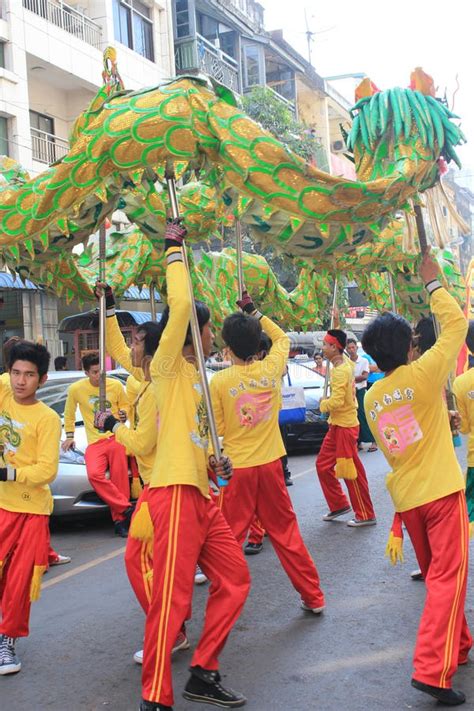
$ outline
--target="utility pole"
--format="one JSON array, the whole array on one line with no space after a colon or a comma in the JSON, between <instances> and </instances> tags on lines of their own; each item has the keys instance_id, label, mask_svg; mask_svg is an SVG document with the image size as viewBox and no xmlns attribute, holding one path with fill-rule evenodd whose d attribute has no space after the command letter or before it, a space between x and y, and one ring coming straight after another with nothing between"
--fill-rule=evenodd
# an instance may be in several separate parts
<instances>
[{"instance_id":1,"label":"utility pole","mask_svg":"<svg viewBox=\"0 0 474 711\"><path fill-rule=\"evenodd\" d=\"M305 32L308 46L308 61L311 66L312 63L312 50L311 46L313 41L313 38L316 33L310 30L306 7L304 11L306 30Z\"/></svg>"}]
</instances>

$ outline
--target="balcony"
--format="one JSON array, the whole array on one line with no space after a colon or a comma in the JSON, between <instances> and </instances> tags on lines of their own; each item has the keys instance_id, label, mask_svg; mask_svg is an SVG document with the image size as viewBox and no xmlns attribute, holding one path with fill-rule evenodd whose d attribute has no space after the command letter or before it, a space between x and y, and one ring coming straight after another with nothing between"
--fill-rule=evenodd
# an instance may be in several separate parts
<instances>
[{"instance_id":1,"label":"balcony","mask_svg":"<svg viewBox=\"0 0 474 711\"><path fill-rule=\"evenodd\" d=\"M283 103L283 104L292 114L296 116L296 107L295 102L290 100L286 98L276 90L267 84L266 83L265 88L271 92L276 99ZM244 94L250 93L256 84L249 86L244 88Z\"/></svg>"},{"instance_id":2,"label":"balcony","mask_svg":"<svg viewBox=\"0 0 474 711\"><path fill-rule=\"evenodd\" d=\"M102 28L82 13L64 3L58 3L53 0L22 0L24 8L43 18L49 22L81 40L100 50Z\"/></svg>"},{"instance_id":3,"label":"balcony","mask_svg":"<svg viewBox=\"0 0 474 711\"><path fill-rule=\"evenodd\" d=\"M195 37L175 40L175 61L177 74L187 72L191 70L197 70L213 78L220 83L238 93L240 92L239 83L239 67L238 62L197 33Z\"/></svg>"},{"instance_id":4,"label":"balcony","mask_svg":"<svg viewBox=\"0 0 474 711\"><path fill-rule=\"evenodd\" d=\"M69 149L69 142L66 140L54 135L38 129L31 128L32 154L34 160L49 165L59 160L65 156Z\"/></svg>"}]
</instances>

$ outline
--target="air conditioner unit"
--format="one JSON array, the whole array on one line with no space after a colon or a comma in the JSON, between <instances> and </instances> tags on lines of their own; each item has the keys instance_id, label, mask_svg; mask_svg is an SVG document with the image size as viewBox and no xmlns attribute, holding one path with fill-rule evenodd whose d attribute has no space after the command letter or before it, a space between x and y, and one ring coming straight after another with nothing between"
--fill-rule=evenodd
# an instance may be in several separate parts
<instances>
[{"instance_id":1,"label":"air conditioner unit","mask_svg":"<svg viewBox=\"0 0 474 711\"><path fill-rule=\"evenodd\" d=\"M336 140L331 143L331 152L337 154L335 153L339 153L347 151L347 148L344 140L342 138L337 140Z\"/></svg>"}]
</instances>

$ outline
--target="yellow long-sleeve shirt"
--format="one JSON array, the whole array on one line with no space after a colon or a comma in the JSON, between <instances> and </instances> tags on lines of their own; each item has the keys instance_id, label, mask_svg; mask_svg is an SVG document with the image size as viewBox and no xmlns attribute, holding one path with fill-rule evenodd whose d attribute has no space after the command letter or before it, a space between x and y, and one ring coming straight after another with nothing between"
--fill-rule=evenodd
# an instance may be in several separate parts
<instances>
[{"instance_id":1,"label":"yellow long-sleeve shirt","mask_svg":"<svg viewBox=\"0 0 474 711\"><path fill-rule=\"evenodd\" d=\"M132 362L131 351L126 342L120 329L117 318L114 315L106 318L106 349L110 356L118 363L138 381L141 382L145 379L142 367L134 366Z\"/></svg>"},{"instance_id":2,"label":"yellow long-sleeve shirt","mask_svg":"<svg viewBox=\"0 0 474 711\"><path fill-rule=\"evenodd\" d=\"M92 386L88 377L74 383L69 387L64 412L64 427L66 434L74 433L75 427L76 408L79 407L85 425L87 440L89 445L99 440L112 436L110 432L101 433L94 426L94 415L99 406L99 388ZM118 410L124 410L128 413L129 405L124 388L118 380L113 378L106 378L106 408L110 410L114 416L118 418Z\"/></svg>"},{"instance_id":3,"label":"yellow long-sleeve shirt","mask_svg":"<svg viewBox=\"0 0 474 711\"><path fill-rule=\"evenodd\" d=\"M464 489L464 480L453 446L448 414L443 395L443 390L449 374L453 368L466 334L467 324L461 310L454 299L442 288L438 288L431 296L430 305L432 313L438 318L441 326L441 334L436 343L417 360L410 364L399 367L374 384L366 394L364 404L368 422L377 443L384 453L392 469L387 478L387 485L397 511L402 512L425 504Z\"/></svg>"},{"instance_id":4,"label":"yellow long-sleeve shirt","mask_svg":"<svg viewBox=\"0 0 474 711\"><path fill-rule=\"evenodd\" d=\"M151 364L151 374L159 417L157 451L150 483L152 488L181 484L196 486L205 498L209 498L209 487L207 471L208 451L208 423L199 380L199 375L194 365L183 358L182 353L191 314L191 304L185 268L180 249L172 248L166 252L167 260L166 280L170 316Z\"/></svg>"},{"instance_id":5,"label":"yellow long-sleeve shirt","mask_svg":"<svg viewBox=\"0 0 474 711\"><path fill-rule=\"evenodd\" d=\"M357 403L355 395L354 366L353 362L345 357L341 364L331 368L330 375L330 397L320 403L320 409L322 413L329 412L329 423L335 425L349 428L358 426L357 409Z\"/></svg>"},{"instance_id":6,"label":"yellow long-sleeve shirt","mask_svg":"<svg viewBox=\"0 0 474 711\"><path fill-rule=\"evenodd\" d=\"M114 430L117 441L124 445L128 453L136 457L141 478L145 484L149 484L156 453L158 418L155 395L150 382L145 382L142 368L133 366L130 351L121 332L115 316L111 316L106 319L106 347L110 356L129 372L134 371L127 380L127 395L130 404L129 411L130 428L123 424L118 426Z\"/></svg>"},{"instance_id":7,"label":"yellow long-sleeve shirt","mask_svg":"<svg viewBox=\"0 0 474 711\"><path fill-rule=\"evenodd\" d=\"M468 446L467 461L468 467L474 467L474 367L456 378L453 384L453 388L459 413L461 417L461 432L468 435Z\"/></svg>"},{"instance_id":8,"label":"yellow long-sleeve shirt","mask_svg":"<svg viewBox=\"0 0 474 711\"><path fill-rule=\"evenodd\" d=\"M16 470L16 481L0 482L0 508L15 512L49 515L53 507L53 500L48 484L52 482L57 474L59 455L59 443L61 435L61 422L59 416L49 407L41 402L30 405L21 405L15 401L9 384L0 383L0 441L4 448L4 462Z\"/></svg>"},{"instance_id":9,"label":"yellow long-sleeve shirt","mask_svg":"<svg viewBox=\"0 0 474 711\"><path fill-rule=\"evenodd\" d=\"M134 377L133 375L129 375L126 382L125 388L130 407L131 408L139 393L141 388L141 382Z\"/></svg>"},{"instance_id":10,"label":"yellow long-sleeve shirt","mask_svg":"<svg viewBox=\"0 0 474 711\"><path fill-rule=\"evenodd\" d=\"M263 315L261 322L262 328L272 341L272 347L268 355L264 360L245 365L235 365L214 375L210 384L213 408L219 435L223 436L224 450L236 468L256 466L274 461L286 453L278 425L278 417L281 404L281 380L285 371L290 343L288 336L274 323Z\"/></svg>"}]
</instances>

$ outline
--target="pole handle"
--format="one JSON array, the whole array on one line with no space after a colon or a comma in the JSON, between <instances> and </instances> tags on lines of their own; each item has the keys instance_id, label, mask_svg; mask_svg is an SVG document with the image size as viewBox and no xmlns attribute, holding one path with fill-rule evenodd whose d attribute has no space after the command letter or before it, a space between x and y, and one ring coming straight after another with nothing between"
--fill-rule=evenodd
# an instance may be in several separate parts
<instances>
[{"instance_id":1,"label":"pole handle","mask_svg":"<svg viewBox=\"0 0 474 711\"><path fill-rule=\"evenodd\" d=\"M105 328L106 310L105 290L102 290L99 300L99 365L100 369L99 380L99 407L100 411L105 411L106 407L106 332ZM106 233L105 224L103 222L99 229L99 279L101 283L105 283Z\"/></svg>"},{"instance_id":2,"label":"pole handle","mask_svg":"<svg viewBox=\"0 0 474 711\"><path fill-rule=\"evenodd\" d=\"M151 315L151 319L152 321L156 321L156 317L157 313L156 309L155 288L155 284L156 283L152 282L149 286L150 308Z\"/></svg>"},{"instance_id":3,"label":"pole handle","mask_svg":"<svg viewBox=\"0 0 474 711\"><path fill-rule=\"evenodd\" d=\"M336 275L334 282L334 285L332 303L332 308L330 322L330 329L334 328L335 315L335 311L337 306L337 298L338 280ZM329 387L330 369L330 361L326 358L326 368L324 384L323 389L323 398L327 398L328 394Z\"/></svg>"},{"instance_id":4,"label":"pole handle","mask_svg":"<svg viewBox=\"0 0 474 711\"><path fill-rule=\"evenodd\" d=\"M186 268L188 283L191 299L191 329L194 349L197 361L203 398L207 413L210 438L215 456L219 460L221 452L219 440L212 405L209 386L206 375L205 361L201 338L190 272L186 246L184 244L182 248L183 260ZM173 171L167 168L165 174L165 178L167 185L173 219L180 218L175 179Z\"/></svg>"},{"instance_id":5,"label":"pole handle","mask_svg":"<svg viewBox=\"0 0 474 711\"><path fill-rule=\"evenodd\" d=\"M416 223L421 253L423 254L428 248L428 244L422 211L421 206L416 204L414 207Z\"/></svg>"},{"instance_id":6,"label":"pole handle","mask_svg":"<svg viewBox=\"0 0 474 711\"><path fill-rule=\"evenodd\" d=\"M236 220L235 226L236 240L236 260L237 268L238 290L238 299L241 300L242 298L244 286L243 265L242 242L242 233L241 224L240 220Z\"/></svg>"},{"instance_id":7,"label":"pole handle","mask_svg":"<svg viewBox=\"0 0 474 711\"><path fill-rule=\"evenodd\" d=\"M388 277L389 289L390 293L391 309L392 313L397 314L398 312L396 302L395 290L393 281L393 277L390 271L387 271Z\"/></svg>"}]
</instances>

